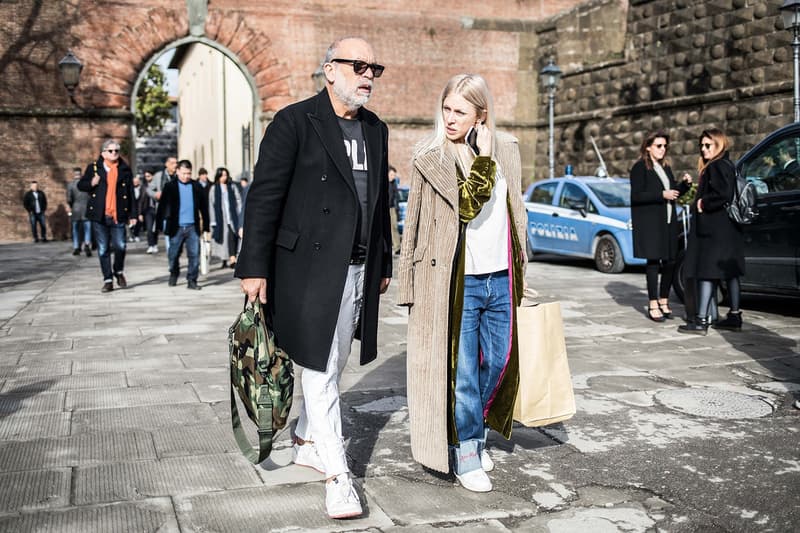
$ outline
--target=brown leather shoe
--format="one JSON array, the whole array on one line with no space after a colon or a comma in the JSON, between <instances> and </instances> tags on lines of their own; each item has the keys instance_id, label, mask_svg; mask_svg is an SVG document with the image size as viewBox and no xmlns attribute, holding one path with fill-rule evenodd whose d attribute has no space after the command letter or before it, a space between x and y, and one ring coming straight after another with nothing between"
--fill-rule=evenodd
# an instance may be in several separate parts
<instances>
[{"instance_id":1,"label":"brown leather shoe","mask_svg":"<svg viewBox=\"0 0 800 533\"><path fill-rule=\"evenodd\" d=\"M113 291L113 283L111 282L106 282L101 289L101 293L105 293Z\"/></svg>"},{"instance_id":2,"label":"brown leather shoe","mask_svg":"<svg viewBox=\"0 0 800 533\"><path fill-rule=\"evenodd\" d=\"M118 283L119 288L123 289L127 288L127 282L125 277L124 274L118 274L120 275L116 275L117 285Z\"/></svg>"}]
</instances>

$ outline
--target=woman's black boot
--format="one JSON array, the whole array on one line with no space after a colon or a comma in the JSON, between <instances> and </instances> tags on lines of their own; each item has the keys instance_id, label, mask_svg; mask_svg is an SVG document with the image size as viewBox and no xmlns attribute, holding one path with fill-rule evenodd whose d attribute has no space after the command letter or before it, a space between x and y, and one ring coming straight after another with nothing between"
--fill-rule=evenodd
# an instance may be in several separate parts
<instances>
[{"instance_id":1,"label":"woman's black boot","mask_svg":"<svg viewBox=\"0 0 800 533\"><path fill-rule=\"evenodd\" d=\"M729 311L726 318L723 320L718 320L711 325L716 329L721 329L735 331L741 331L742 323L742 315L741 311L733 312Z\"/></svg>"},{"instance_id":2,"label":"woman's black boot","mask_svg":"<svg viewBox=\"0 0 800 533\"><path fill-rule=\"evenodd\" d=\"M678 332L681 333L691 334L706 335L709 325L709 321L708 317L697 316L693 321L689 321L685 324L678 327Z\"/></svg>"}]
</instances>

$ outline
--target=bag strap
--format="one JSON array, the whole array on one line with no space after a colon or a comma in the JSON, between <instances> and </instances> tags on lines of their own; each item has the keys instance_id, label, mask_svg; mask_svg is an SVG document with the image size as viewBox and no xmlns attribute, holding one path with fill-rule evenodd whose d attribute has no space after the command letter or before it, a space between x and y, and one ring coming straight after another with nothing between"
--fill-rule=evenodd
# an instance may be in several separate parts
<instances>
[{"instance_id":1,"label":"bag strap","mask_svg":"<svg viewBox=\"0 0 800 533\"><path fill-rule=\"evenodd\" d=\"M235 395L235 387L232 383L231 388L231 415L232 427L235 439L241 451L248 460L253 464L258 464L264 461L271 454L273 436L272 421L272 401L266 389L260 396L263 400L264 404L259 403L258 414L259 425L258 430L259 442L257 450L251 445L241 425L241 421L236 404Z\"/></svg>"}]
</instances>

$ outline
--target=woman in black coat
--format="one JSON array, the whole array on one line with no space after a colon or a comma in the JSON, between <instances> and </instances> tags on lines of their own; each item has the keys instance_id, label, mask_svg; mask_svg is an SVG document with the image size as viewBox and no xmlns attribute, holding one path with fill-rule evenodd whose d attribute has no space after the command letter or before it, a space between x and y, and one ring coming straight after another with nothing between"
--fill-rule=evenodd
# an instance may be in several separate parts
<instances>
[{"instance_id":1,"label":"woman in black coat","mask_svg":"<svg viewBox=\"0 0 800 533\"><path fill-rule=\"evenodd\" d=\"M703 131L700 138L701 156L698 163L699 174L697 191L692 207L692 223L686 255L685 270L687 279L697 279L697 305L696 316L693 320L690 314L686 325L679 326L679 332L706 335L709 324L709 306L719 280L726 280L731 307L726 319L716 322L714 328L740 330L742 322L739 306L740 294L739 278L745 271L742 229L730 219L725 208L732 198L736 182L735 168L728 156L729 140L721 130L714 128Z\"/></svg>"},{"instance_id":2,"label":"woman in black coat","mask_svg":"<svg viewBox=\"0 0 800 533\"><path fill-rule=\"evenodd\" d=\"M685 173L678 185L665 157L670 139L666 133L659 131L647 135L643 140L640 151L641 157L634 165L630 173L634 256L647 259L646 275L649 303L647 315L652 321L661 322L672 315L668 299L673 279L678 239L678 225L675 200L690 188L691 176Z\"/></svg>"}]
</instances>

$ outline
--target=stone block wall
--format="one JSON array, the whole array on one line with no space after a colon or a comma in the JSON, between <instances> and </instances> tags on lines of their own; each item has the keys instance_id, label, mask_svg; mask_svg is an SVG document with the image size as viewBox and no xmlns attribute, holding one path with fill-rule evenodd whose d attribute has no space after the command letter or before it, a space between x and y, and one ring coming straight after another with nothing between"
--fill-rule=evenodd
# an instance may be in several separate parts
<instances>
[{"instance_id":1,"label":"stone block wall","mask_svg":"<svg viewBox=\"0 0 800 533\"><path fill-rule=\"evenodd\" d=\"M556 96L556 175L562 174L565 164L572 164L578 174L593 174L599 163L589 141L590 134L596 140L611 174L626 176L639 155L639 148L644 132L663 128L671 137L669 155L677 172L696 169L699 132L714 125L726 131L733 140L732 157L738 157L772 130L792 122L792 58L789 32L784 30L779 12L780 2L761 0L712 0L698 3L690 0L640 0L630 2L622 25L606 26L608 41L578 39L583 29L573 22L586 10L593 10L596 18L612 18L620 14L619 2L600 2L583 6L538 28L539 64L552 55L565 73ZM547 177L547 122L541 119L537 124L535 176ZM588 57L581 51L582 42L593 42L601 53ZM540 94L539 117L546 117L547 100ZM613 28L622 28L626 38L620 40Z\"/></svg>"}]
</instances>

